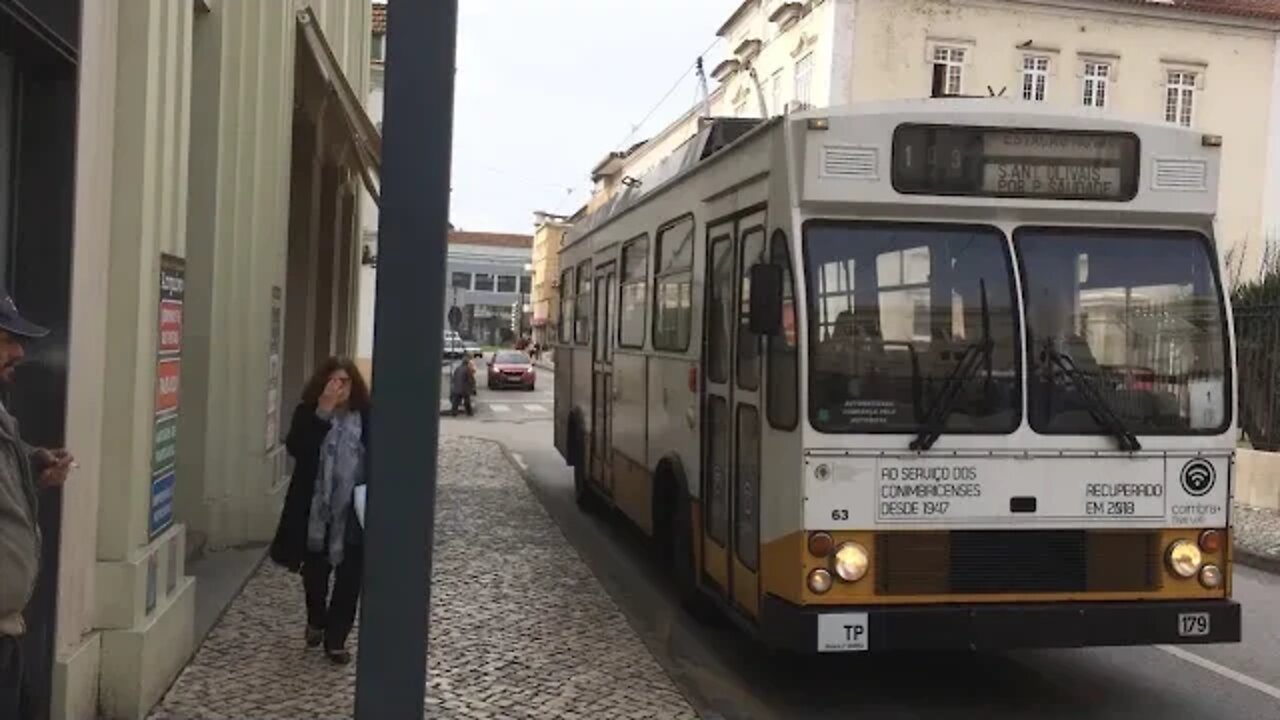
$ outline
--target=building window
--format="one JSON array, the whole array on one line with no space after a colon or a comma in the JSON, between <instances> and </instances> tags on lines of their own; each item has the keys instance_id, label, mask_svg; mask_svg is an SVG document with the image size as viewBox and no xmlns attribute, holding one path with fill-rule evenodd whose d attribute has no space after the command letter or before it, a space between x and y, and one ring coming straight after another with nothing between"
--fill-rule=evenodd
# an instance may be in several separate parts
<instances>
[{"instance_id":1,"label":"building window","mask_svg":"<svg viewBox=\"0 0 1280 720\"><path fill-rule=\"evenodd\" d=\"M568 344L572 342L572 334L574 326L574 269L567 269L561 275L560 286L558 327L559 333L558 338L561 343Z\"/></svg>"},{"instance_id":2,"label":"building window","mask_svg":"<svg viewBox=\"0 0 1280 720\"><path fill-rule=\"evenodd\" d=\"M520 278L520 293L532 293L532 288L533 280L532 276L526 275L522 275Z\"/></svg>"},{"instance_id":3,"label":"building window","mask_svg":"<svg viewBox=\"0 0 1280 720\"><path fill-rule=\"evenodd\" d=\"M647 285L648 275L648 236L642 236L624 246L622 252L622 276L620 286L619 346L639 349L644 346L648 297Z\"/></svg>"},{"instance_id":4,"label":"building window","mask_svg":"<svg viewBox=\"0 0 1280 720\"><path fill-rule=\"evenodd\" d=\"M1194 98L1198 78L1197 73L1186 71L1170 71L1167 73L1166 90L1165 121L1187 127L1192 126Z\"/></svg>"},{"instance_id":5,"label":"building window","mask_svg":"<svg viewBox=\"0 0 1280 720\"><path fill-rule=\"evenodd\" d=\"M469 290L471 289L472 276L471 273L463 272L453 272L451 276L451 287L456 289Z\"/></svg>"},{"instance_id":6,"label":"building window","mask_svg":"<svg viewBox=\"0 0 1280 720\"><path fill-rule=\"evenodd\" d=\"M1025 101L1042 102L1046 99L1050 59L1045 56L1029 56L1023 57L1022 84L1022 96Z\"/></svg>"},{"instance_id":7,"label":"building window","mask_svg":"<svg viewBox=\"0 0 1280 720\"><path fill-rule=\"evenodd\" d=\"M376 34L372 36L371 45L371 60L378 62L385 62L385 46L386 36L383 34Z\"/></svg>"},{"instance_id":8,"label":"building window","mask_svg":"<svg viewBox=\"0 0 1280 720\"><path fill-rule=\"evenodd\" d=\"M499 275L497 278L497 291L505 293L514 293L517 289L517 281L516 276L510 275Z\"/></svg>"},{"instance_id":9,"label":"building window","mask_svg":"<svg viewBox=\"0 0 1280 720\"><path fill-rule=\"evenodd\" d=\"M574 315L575 325L574 336L575 342L581 345L589 345L591 329L591 279L592 273L590 261L586 261L578 265L577 272L577 287L575 297L575 308Z\"/></svg>"},{"instance_id":10,"label":"building window","mask_svg":"<svg viewBox=\"0 0 1280 720\"><path fill-rule=\"evenodd\" d=\"M811 90L813 66L813 55L810 53L798 61L795 66L794 78L795 82L795 100L803 107L809 107L811 103Z\"/></svg>"},{"instance_id":11,"label":"building window","mask_svg":"<svg viewBox=\"0 0 1280 720\"><path fill-rule=\"evenodd\" d=\"M1099 62L1084 62L1083 105L1087 107L1102 108L1106 107L1109 83L1111 75L1111 63Z\"/></svg>"},{"instance_id":12,"label":"building window","mask_svg":"<svg viewBox=\"0 0 1280 720\"><path fill-rule=\"evenodd\" d=\"M684 352L689 348L692 318L692 281L694 221L691 216L664 228L658 232L655 254L655 275L653 335L653 347L658 350Z\"/></svg>"},{"instance_id":13,"label":"building window","mask_svg":"<svg viewBox=\"0 0 1280 720\"><path fill-rule=\"evenodd\" d=\"M486 273L476 273L474 277L474 288L476 291L491 292L494 290L494 275Z\"/></svg>"},{"instance_id":14,"label":"building window","mask_svg":"<svg viewBox=\"0 0 1280 720\"><path fill-rule=\"evenodd\" d=\"M940 46L934 48L933 59L933 78L931 96L935 97L959 95L962 91L963 85L963 70L966 59L966 49L958 47Z\"/></svg>"}]
</instances>

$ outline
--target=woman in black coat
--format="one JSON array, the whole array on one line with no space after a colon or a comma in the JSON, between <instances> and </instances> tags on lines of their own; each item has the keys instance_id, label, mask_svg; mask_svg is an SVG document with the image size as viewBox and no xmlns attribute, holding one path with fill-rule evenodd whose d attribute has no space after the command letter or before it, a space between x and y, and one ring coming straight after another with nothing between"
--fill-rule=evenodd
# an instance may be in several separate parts
<instances>
[{"instance_id":1,"label":"woman in black coat","mask_svg":"<svg viewBox=\"0 0 1280 720\"><path fill-rule=\"evenodd\" d=\"M339 665L351 661L345 643L354 624L361 587L363 564L363 532L354 509L354 487L368 480L370 392L356 365L348 359L330 358L310 379L294 412L285 444L295 463L276 534L270 550L271 559L291 571L302 573L307 613L306 645L314 648L323 642L328 658ZM335 543L334 529L341 533L344 541ZM330 576L335 579L330 596Z\"/></svg>"}]
</instances>

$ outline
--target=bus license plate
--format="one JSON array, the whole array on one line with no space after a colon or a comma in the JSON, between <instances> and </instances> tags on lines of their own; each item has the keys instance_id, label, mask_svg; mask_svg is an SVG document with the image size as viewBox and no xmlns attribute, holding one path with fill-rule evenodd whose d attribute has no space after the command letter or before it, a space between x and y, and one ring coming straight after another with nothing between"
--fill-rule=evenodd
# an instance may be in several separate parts
<instances>
[{"instance_id":1,"label":"bus license plate","mask_svg":"<svg viewBox=\"0 0 1280 720\"><path fill-rule=\"evenodd\" d=\"M818 616L818 636L817 643L819 652L859 652L868 650L868 622L866 613L842 613L838 614L823 614Z\"/></svg>"},{"instance_id":2,"label":"bus license plate","mask_svg":"<svg viewBox=\"0 0 1280 720\"><path fill-rule=\"evenodd\" d=\"M1210 615L1206 612L1198 612L1196 613L1180 613L1178 616L1178 628L1179 636L1184 637L1201 637L1209 635L1210 631Z\"/></svg>"}]
</instances>

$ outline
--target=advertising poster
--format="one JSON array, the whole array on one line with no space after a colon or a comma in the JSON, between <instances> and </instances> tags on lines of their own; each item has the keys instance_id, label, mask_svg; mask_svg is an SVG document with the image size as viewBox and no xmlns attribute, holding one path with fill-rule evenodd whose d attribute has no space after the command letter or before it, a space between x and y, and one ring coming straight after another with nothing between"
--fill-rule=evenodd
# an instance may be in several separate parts
<instances>
[{"instance_id":1,"label":"advertising poster","mask_svg":"<svg viewBox=\"0 0 1280 720\"><path fill-rule=\"evenodd\" d=\"M160 258L155 401L155 410L153 424L152 469L149 515L149 530L151 539L157 537L172 525L174 496L176 479L175 472L181 375L181 357L183 326L183 307L185 276L185 259L163 253Z\"/></svg>"}]
</instances>

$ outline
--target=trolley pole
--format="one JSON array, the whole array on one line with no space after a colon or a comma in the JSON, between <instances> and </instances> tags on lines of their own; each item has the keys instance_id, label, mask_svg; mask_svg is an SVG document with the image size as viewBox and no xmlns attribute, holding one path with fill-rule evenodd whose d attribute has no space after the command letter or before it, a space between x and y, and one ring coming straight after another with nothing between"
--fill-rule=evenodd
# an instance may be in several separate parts
<instances>
[{"instance_id":1,"label":"trolley pole","mask_svg":"<svg viewBox=\"0 0 1280 720\"><path fill-rule=\"evenodd\" d=\"M439 423L440 372L427 372L442 356L445 293L439 291L445 275L458 0L389 0L385 114L375 318L372 465L369 486L355 716L360 720L423 718L426 675Z\"/></svg>"}]
</instances>

